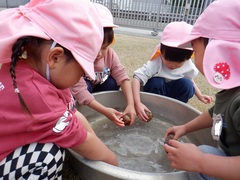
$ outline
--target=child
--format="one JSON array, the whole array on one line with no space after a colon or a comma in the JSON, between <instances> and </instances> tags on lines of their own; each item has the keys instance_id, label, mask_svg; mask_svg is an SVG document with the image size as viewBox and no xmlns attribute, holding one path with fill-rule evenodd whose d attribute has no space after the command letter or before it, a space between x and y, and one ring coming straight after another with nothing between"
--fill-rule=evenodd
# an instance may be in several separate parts
<instances>
[{"instance_id":1,"label":"child","mask_svg":"<svg viewBox=\"0 0 240 180\"><path fill-rule=\"evenodd\" d=\"M166 132L166 136L169 134L175 134L174 139L164 145L165 150L173 168L189 171L189 177L193 180L208 180L212 179L233 180L240 180L240 170L239 172L240 163L240 83L239 77L240 71L240 28L239 24L240 16L239 12L240 4L240 0L217 0L207 7L197 20L190 35L181 43L181 47L193 47L195 54L195 63L200 72L204 74L209 84L216 88L221 89L216 95L215 105L206 112L186 124L169 128ZM182 143L175 140L191 132L212 126L212 137L219 142L219 148L208 146L210 145L202 145L197 148L195 145L188 143Z\"/></svg>"},{"instance_id":2,"label":"child","mask_svg":"<svg viewBox=\"0 0 240 180\"><path fill-rule=\"evenodd\" d=\"M132 85L134 97L135 107L138 117L142 120L147 122L148 118L145 111L151 112L146 106L141 103L140 98L140 86L143 85L143 91L146 92L162 95L176 99L181 101L187 103L190 98L195 94L199 100L205 103L210 103L212 100L212 98L208 96L202 94L195 83L193 79L198 73L198 71L195 66L191 60L189 60L193 52L191 48L178 48L179 42L191 32L192 25L185 23L187 22L172 22L167 25L164 29L161 39L161 44L157 46L155 52L150 60L140 68L134 71Z\"/></svg>"},{"instance_id":3,"label":"child","mask_svg":"<svg viewBox=\"0 0 240 180\"><path fill-rule=\"evenodd\" d=\"M117 160L115 154L103 144L93 131L90 125L83 115L78 112L74 107L72 98L69 88L78 82L79 78L85 73L94 78L93 60L96 56L101 46L103 37L102 28L98 14L95 8L89 0L32 0L27 4L18 8L6 9L0 13L0 64L2 64L0 71L0 124L1 128L0 137L0 175L1 179L61 179L61 174L65 153L65 148L70 148L86 158L92 160L99 160L113 165L117 165Z\"/></svg>"},{"instance_id":4,"label":"child","mask_svg":"<svg viewBox=\"0 0 240 180\"><path fill-rule=\"evenodd\" d=\"M98 112L103 114L117 125L121 127L125 126L123 121L121 117L126 114L129 114L131 119L131 124L133 124L136 114L135 112L130 80L124 68L121 64L117 55L113 49L109 46L114 40L114 33L113 28L117 26L113 22L113 18L111 12L104 6L100 4L94 3L99 13L100 18L104 28L104 38L102 46L94 62L95 77L93 81L86 76L81 78L79 82L75 86L71 88L71 92L79 104L87 105ZM104 106L94 99L94 97L91 93L103 91L119 90L119 87L121 87L127 102L127 106L123 113L119 112L113 108L109 108Z\"/></svg>"}]
</instances>

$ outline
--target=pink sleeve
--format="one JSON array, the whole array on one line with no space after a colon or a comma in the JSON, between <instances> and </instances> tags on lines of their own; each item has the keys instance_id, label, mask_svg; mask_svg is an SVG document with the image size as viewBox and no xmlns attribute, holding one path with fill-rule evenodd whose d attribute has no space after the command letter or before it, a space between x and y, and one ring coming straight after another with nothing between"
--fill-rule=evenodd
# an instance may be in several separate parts
<instances>
[{"instance_id":1,"label":"pink sleeve","mask_svg":"<svg viewBox=\"0 0 240 180\"><path fill-rule=\"evenodd\" d=\"M120 62L119 58L113 49L109 47L105 57L105 62L108 67L110 67L111 71L112 78L113 77L116 81L119 86L124 80L128 80L130 79L125 70L125 68Z\"/></svg>"},{"instance_id":2,"label":"pink sleeve","mask_svg":"<svg viewBox=\"0 0 240 180\"><path fill-rule=\"evenodd\" d=\"M83 105L87 105L91 103L94 99L93 95L88 91L86 82L85 81L83 77L82 77L76 85L73 86L75 87L70 88L72 94L79 104Z\"/></svg>"}]
</instances>

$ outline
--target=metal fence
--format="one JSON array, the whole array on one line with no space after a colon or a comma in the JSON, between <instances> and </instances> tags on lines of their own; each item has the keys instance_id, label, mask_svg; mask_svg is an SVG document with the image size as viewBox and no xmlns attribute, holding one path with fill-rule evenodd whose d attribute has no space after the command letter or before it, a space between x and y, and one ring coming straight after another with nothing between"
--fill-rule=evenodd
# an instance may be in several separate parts
<instances>
[{"instance_id":1,"label":"metal fence","mask_svg":"<svg viewBox=\"0 0 240 180\"><path fill-rule=\"evenodd\" d=\"M107 7L113 13L115 23L121 26L133 27L147 29L153 29L152 35L157 35L159 31L163 30L167 23L174 21L185 21L188 23L193 24L206 7L214 0L91 0L94 2L99 3Z\"/></svg>"},{"instance_id":2,"label":"metal fence","mask_svg":"<svg viewBox=\"0 0 240 180\"><path fill-rule=\"evenodd\" d=\"M20 5L27 4L25 3L29 2L29 0L0 0L0 8L9 8L16 7Z\"/></svg>"},{"instance_id":3,"label":"metal fence","mask_svg":"<svg viewBox=\"0 0 240 180\"><path fill-rule=\"evenodd\" d=\"M170 22L175 21L185 21L188 23L193 24L206 7L214 0L90 0L103 5L107 7L112 12L114 19L115 23L121 26L134 27L136 28L149 29L153 30L152 35L157 35L159 31L162 31L166 25ZM26 3L30 0L0 0L0 7L4 8L15 7Z\"/></svg>"}]
</instances>

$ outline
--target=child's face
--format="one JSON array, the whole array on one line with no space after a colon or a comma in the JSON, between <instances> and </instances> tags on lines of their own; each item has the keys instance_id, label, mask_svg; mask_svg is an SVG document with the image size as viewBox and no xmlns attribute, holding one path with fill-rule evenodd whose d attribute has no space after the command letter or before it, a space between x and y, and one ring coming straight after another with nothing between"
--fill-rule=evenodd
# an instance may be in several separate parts
<instances>
[{"instance_id":1,"label":"child's face","mask_svg":"<svg viewBox=\"0 0 240 180\"><path fill-rule=\"evenodd\" d=\"M195 65L202 74L204 75L203 68L203 63L202 65L205 49L205 48L203 40L201 38L197 38L199 39L196 39L192 41L192 45L194 52L194 59L195 59L194 61Z\"/></svg>"},{"instance_id":2,"label":"child's face","mask_svg":"<svg viewBox=\"0 0 240 180\"><path fill-rule=\"evenodd\" d=\"M62 89L68 88L74 86L79 80L82 76L83 76L84 72L82 68L79 64L75 59L69 59L71 60L66 60L58 63L58 64L54 70L53 68L50 72L51 76L51 83L55 85L57 88Z\"/></svg>"},{"instance_id":3,"label":"child's face","mask_svg":"<svg viewBox=\"0 0 240 180\"><path fill-rule=\"evenodd\" d=\"M163 64L171 70L179 68L182 66L183 66L183 65L185 62L186 61L180 62L169 61L167 60L162 56L162 60Z\"/></svg>"},{"instance_id":4,"label":"child's face","mask_svg":"<svg viewBox=\"0 0 240 180\"><path fill-rule=\"evenodd\" d=\"M83 75L84 73L83 69L82 68L79 63L75 60L73 56L68 56L64 53L64 49L61 47L55 47L51 49L49 48L50 44L43 44L43 50L41 54L42 56L41 74L47 78L46 75L47 70L46 68L48 63L49 71L49 75L50 75L49 79L52 84L59 89L64 89L69 88L75 85Z\"/></svg>"},{"instance_id":5,"label":"child's face","mask_svg":"<svg viewBox=\"0 0 240 180\"><path fill-rule=\"evenodd\" d=\"M97 61L103 58L104 57L105 57L107 49L108 49L109 45L110 44L103 44L95 60L96 61Z\"/></svg>"}]
</instances>

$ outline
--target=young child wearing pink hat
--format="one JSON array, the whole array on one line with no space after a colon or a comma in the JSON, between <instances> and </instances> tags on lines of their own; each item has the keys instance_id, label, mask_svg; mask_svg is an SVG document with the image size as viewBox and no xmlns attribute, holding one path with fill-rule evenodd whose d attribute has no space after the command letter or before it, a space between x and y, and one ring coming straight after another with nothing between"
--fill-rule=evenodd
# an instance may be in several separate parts
<instances>
[{"instance_id":1,"label":"young child wearing pink hat","mask_svg":"<svg viewBox=\"0 0 240 180\"><path fill-rule=\"evenodd\" d=\"M89 0L33 0L25 5L17 8L7 9L0 12L0 64L2 64L0 71L0 124L1 128L0 137L0 179L61 179L62 168L65 155L65 148L70 148L84 157L91 160L99 160L113 165L117 165L117 160L115 155L111 150L106 147L96 135L85 117L76 110L73 104L73 99L69 88L76 84L83 74L88 74L90 78L95 78L93 62L102 45L103 33L103 29L96 9Z\"/></svg>"},{"instance_id":2,"label":"young child wearing pink hat","mask_svg":"<svg viewBox=\"0 0 240 180\"><path fill-rule=\"evenodd\" d=\"M101 49L95 59L94 64L95 78L92 80L87 76L81 78L79 82L73 87L70 89L73 95L79 104L87 105L93 109L105 115L109 119L117 125L121 127L125 126L123 121L121 117L126 114L130 115L132 125L136 116L130 80L126 72L124 67L121 63L115 51L109 46L114 40L114 33L113 28L117 26L113 22L113 18L111 13L108 8L98 3L94 3L94 4L98 11L103 26L104 32L104 38ZM94 99L94 97L91 93L103 91L119 90L120 86L122 90L126 99L127 105L123 113L116 110L112 108L109 108L104 106Z\"/></svg>"},{"instance_id":3,"label":"young child wearing pink hat","mask_svg":"<svg viewBox=\"0 0 240 180\"><path fill-rule=\"evenodd\" d=\"M166 132L166 136L169 134L175 134L174 139L164 145L165 150L173 168L189 171L189 177L193 180L214 180L218 179L225 180L239 180L240 178L240 110L240 82L239 78L240 72L240 15L239 11L240 7L240 0L216 0L207 7L197 20L193 27L192 31L188 37L181 42L180 47L188 47L192 46L195 53L195 63L200 72L205 76L210 85L221 90L216 95L215 105L206 112L186 124L169 128ZM177 139L191 132L210 127L212 128L211 134L213 139L218 142L218 147L214 147L207 145L201 145L197 148L194 144L186 143L180 143Z\"/></svg>"},{"instance_id":4,"label":"young child wearing pink hat","mask_svg":"<svg viewBox=\"0 0 240 180\"><path fill-rule=\"evenodd\" d=\"M179 48L178 46L181 41L190 33L192 29L192 25L185 23L187 22L172 22L167 25L164 29L162 34L161 41L160 45L157 45L154 53L150 61L149 61L140 68L134 71L132 85L134 97L135 107L138 116L141 120L146 121L148 120L148 116L146 115L145 111L150 111L145 105L141 103L140 96L140 87L143 86L143 91L146 92L162 95L176 99L183 102L187 103L189 99L193 97L194 93L198 99L204 103L211 103L212 99L210 96L203 95L195 83L193 79L198 73L198 70L190 59L193 53L192 48Z\"/></svg>"}]
</instances>

